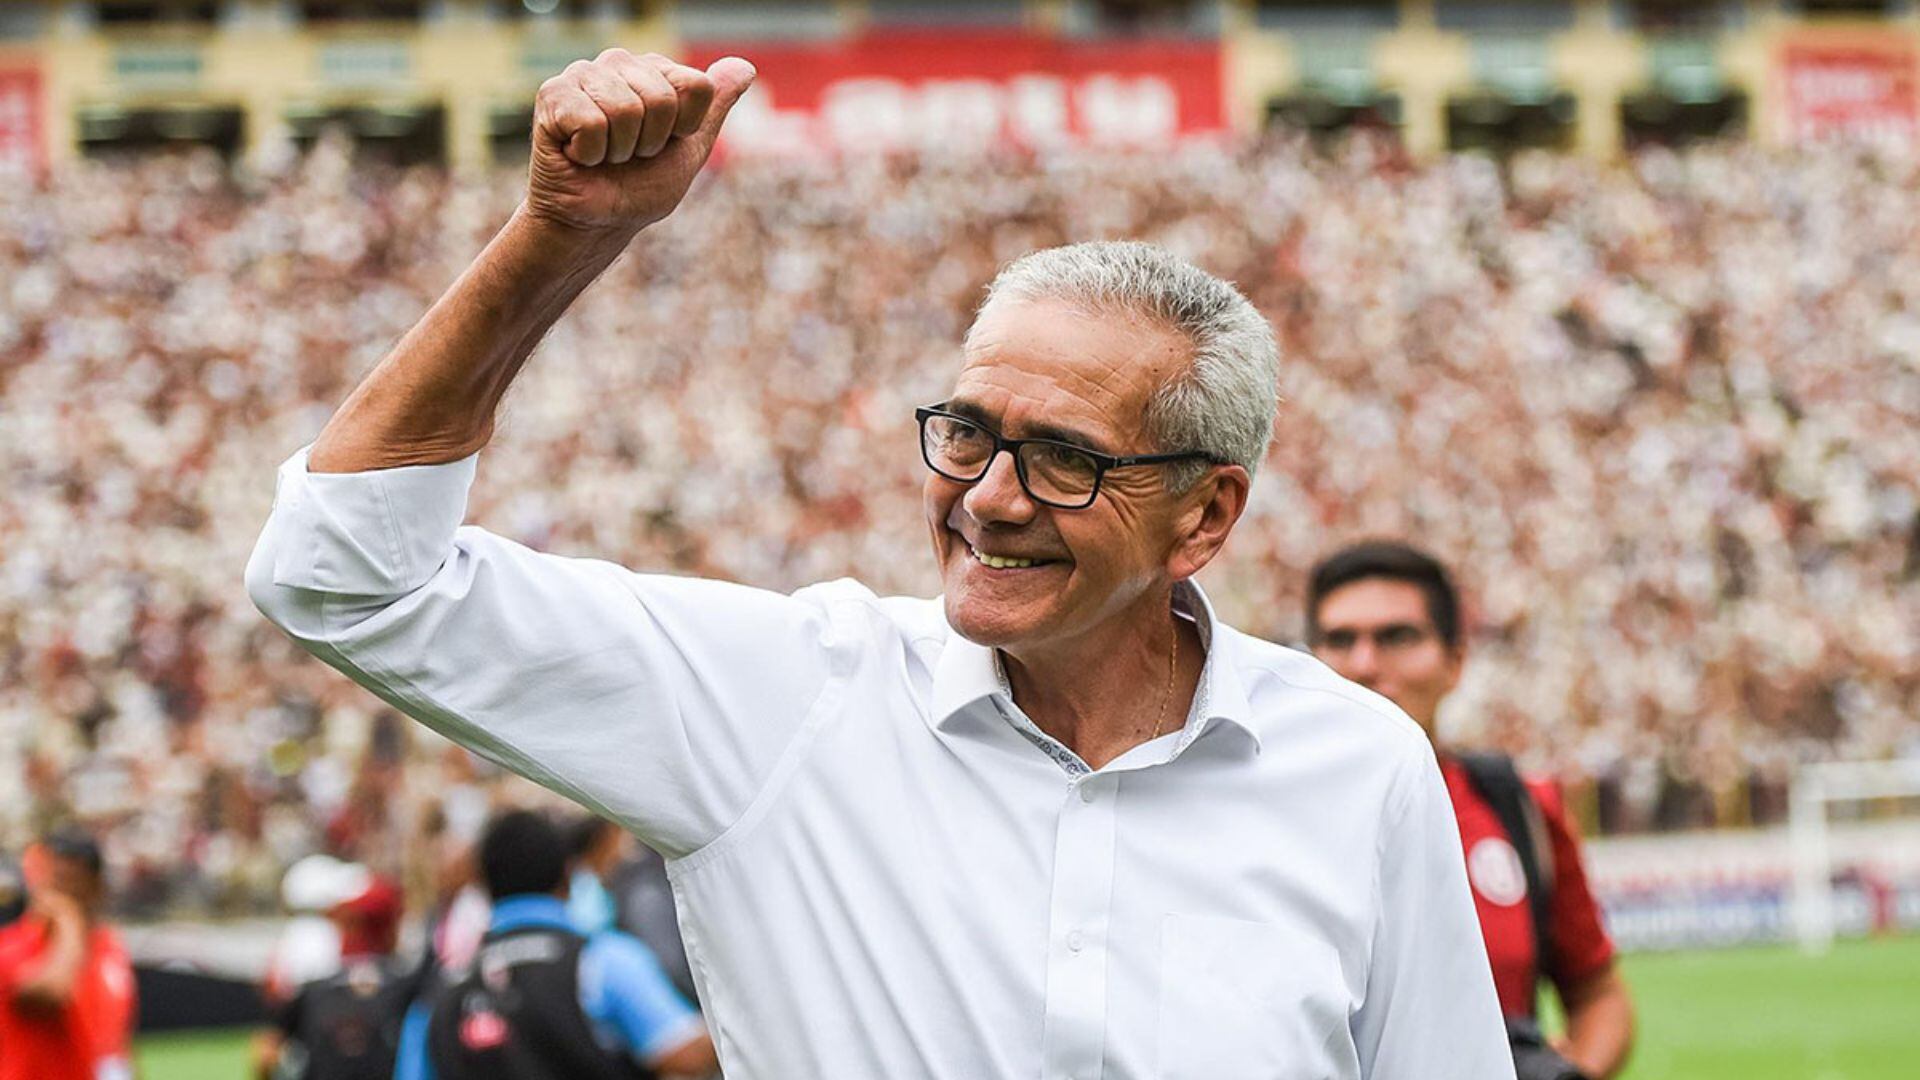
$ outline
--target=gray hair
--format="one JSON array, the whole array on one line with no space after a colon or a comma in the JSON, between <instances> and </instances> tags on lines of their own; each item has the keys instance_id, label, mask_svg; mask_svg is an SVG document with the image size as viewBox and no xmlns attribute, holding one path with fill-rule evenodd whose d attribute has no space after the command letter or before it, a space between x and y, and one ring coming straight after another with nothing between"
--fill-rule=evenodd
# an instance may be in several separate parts
<instances>
[{"instance_id":1,"label":"gray hair","mask_svg":"<svg viewBox=\"0 0 1920 1080\"><path fill-rule=\"evenodd\" d=\"M1193 348L1190 366L1169 378L1150 398L1145 419L1147 433L1164 451L1201 450L1217 461L1239 465L1253 475L1266 453L1278 405L1278 351L1272 327L1234 286L1155 246L1140 242L1098 241L1034 251L1005 266L988 286L981 313L997 302L1063 301L1096 315L1125 314L1143 316L1184 336ZM1168 482L1174 491L1186 491L1208 469L1205 462L1191 461L1169 465Z\"/></svg>"}]
</instances>

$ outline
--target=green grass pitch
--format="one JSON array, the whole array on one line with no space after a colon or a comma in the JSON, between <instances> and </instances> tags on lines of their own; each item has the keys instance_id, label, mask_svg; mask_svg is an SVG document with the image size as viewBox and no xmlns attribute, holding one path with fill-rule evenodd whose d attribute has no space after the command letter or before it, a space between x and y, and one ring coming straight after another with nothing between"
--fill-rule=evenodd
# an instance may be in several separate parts
<instances>
[{"instance_id":1,"label":"green grass pitch","mask_svg":"<svg viewBox=\"0 0 1920 1080\"><path fill-rule=\"evenodd\" d=\"M1826 957L1809 958L1787 948L1635 955L1623 962L1640 1010L1640 1040L1624 1080L1907 1080L1920 1072L1920 935L1896 939L1841 943ZM156 1036L143 1040L138 1047L142 1080L242 1080L247 1077L245 1034L215 1033Z\"/></svg>"}]
</instances>

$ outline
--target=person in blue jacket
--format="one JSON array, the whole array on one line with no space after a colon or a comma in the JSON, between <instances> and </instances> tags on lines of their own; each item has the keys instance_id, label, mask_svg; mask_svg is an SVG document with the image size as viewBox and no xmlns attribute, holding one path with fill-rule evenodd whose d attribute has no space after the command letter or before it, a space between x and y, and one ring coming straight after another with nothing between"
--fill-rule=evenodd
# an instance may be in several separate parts
<instances>
[{"instance_id":1,"label":"person in blue jacket","mask_svg":"<svg viewBox=\"0 0 1920 1080\"><path fill-rule=\"evenodd\" d=\"M493 820L480 841L477 861L494 906L488 933L468 972L446 974L442 988L418 1001L407 1014L395 1080L555 1080L709 1076L718 1069L715 1048L698 1013L674 988L655 957L637 938L614 930L583 936L568 918L568 845L562 831L541 814L513 810Z\"/></svg>"}]
</instances>

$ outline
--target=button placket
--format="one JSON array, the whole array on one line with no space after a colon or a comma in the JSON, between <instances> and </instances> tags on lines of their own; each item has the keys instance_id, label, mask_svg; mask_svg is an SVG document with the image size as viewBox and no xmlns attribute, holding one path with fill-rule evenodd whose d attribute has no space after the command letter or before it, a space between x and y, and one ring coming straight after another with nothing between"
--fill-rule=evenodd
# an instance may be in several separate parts
<instances>
[{"instance_id":1,"label":"button placket","mask_svg":"<svg viewBox=\"0 0 1920 1080\"><path fill-rule=\"evenodd\" d=\"M1115 854L1116 803L1112 790L1118 778L1096 774L1081 779L1064 798L1058 819L1049 920L1045 1014L1042 1049L1043 1075L1049 1077L1099 1076L1103 1065L1108 990L1106 943L1110 918Z\"/></svg>"}]
</instances>

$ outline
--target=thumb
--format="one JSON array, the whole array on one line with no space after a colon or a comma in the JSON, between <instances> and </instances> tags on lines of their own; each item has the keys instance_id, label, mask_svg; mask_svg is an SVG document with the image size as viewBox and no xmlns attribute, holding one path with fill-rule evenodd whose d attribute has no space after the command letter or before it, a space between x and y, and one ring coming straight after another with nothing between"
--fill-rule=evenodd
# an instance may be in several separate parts
<instances>
[{"instance_id":1,"label":"thumb","mask_svg":"<svg viewBox=\"0 0 1920 1080\"><path fill-rule=\"evenodd\" d=\"M707 68L706 72L714 86L714 100L699 130L700 134L710 147L716 138L721 127L735 104L753 84L757 76L756 68L745 59L730 56L719 59Z\"/></svg>"}]
</instances>

